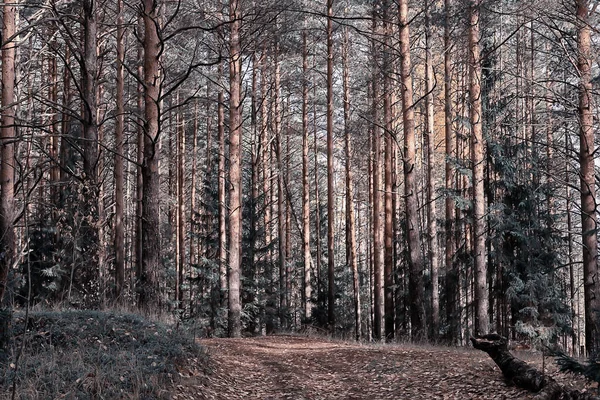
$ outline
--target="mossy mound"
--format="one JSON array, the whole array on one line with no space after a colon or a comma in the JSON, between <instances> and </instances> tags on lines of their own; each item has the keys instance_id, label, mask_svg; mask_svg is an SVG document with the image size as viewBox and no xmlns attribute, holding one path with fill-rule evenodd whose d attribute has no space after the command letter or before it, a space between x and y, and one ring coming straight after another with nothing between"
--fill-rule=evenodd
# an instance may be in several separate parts
<instances>
[{"instance_id":1,"label":"mossy mound","mask_svg":"<svg viewBox=\"0 0 600 400\"><path fill-rule=\"evenodd\" d=\"M4 388L0 397L9 396L13 382L16 378L17 399L44 399L55 398L78 399L146 399L169 398L169 388L180 379L180 370L189 370L192 363L197 370L198 365L206 365L206 356L200 347L186 334L166 325L148 320L138 315L95 311L65 311L61 312L38 312L30 314L27 324L27 331L24 335L24 315L16 313L13 323L13 331L16 335L11 346L12 350L9 360L0 364L0 386ZM15 377L15 356L23 344L24 340L24 346Z\"/></svg>"}]
</instances>

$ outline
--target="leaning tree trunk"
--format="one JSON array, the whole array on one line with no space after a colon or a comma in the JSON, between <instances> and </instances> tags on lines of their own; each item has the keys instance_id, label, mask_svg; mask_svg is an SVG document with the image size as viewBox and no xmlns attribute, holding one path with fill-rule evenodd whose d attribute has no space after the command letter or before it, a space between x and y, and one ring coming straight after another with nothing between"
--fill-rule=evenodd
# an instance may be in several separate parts
<instances>
[{"instance_id":1,"label":"leaning tree trunk","mask_svg":"<svg viewBox=\"0 0 600 400\"><path fill-rule=\"evenodd\" d=\"M511 383L518 387L534 392L539 392L535 400L544 400L559 399L563 400L576 399L597 399L599 398L588 393L582 393L576 390L567 389L561 385L552 378L521 360L513 356L508 350L508 340L497 334L490 334L470 339L474 348L486 352L501 370L505 378Z\"/></svg>"}]
</instances>

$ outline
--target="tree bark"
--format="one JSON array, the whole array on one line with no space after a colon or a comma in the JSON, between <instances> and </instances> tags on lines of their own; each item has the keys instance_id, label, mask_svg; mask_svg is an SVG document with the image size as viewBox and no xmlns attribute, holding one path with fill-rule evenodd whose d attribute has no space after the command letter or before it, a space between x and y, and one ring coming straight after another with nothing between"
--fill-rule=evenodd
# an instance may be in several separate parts
<instances>
[{"instance_id":1,"label":"tree bark","mask_svg":"<svg viewBox=\"0 0 600 400\"><path fill-rule=\"evenodd\" d=\"M373 232L373 285L374 289L373 296L373 339L380 340L384 338L384 272L383 201L381 193L382 160L381 153L381 133L379 125L379 87L378 58L377 40L372 40L373 54L372 101L372 145L373 157L372 178ZM378 21L381 4L378 0L373 7L373 31L379 33Z\"/></svg>"},{"instance_id":2,"label":"tree bark","mask_svg":"<svg viewBox=\"0 0 600 400\"><path fill-rule=\"evenodd\" d=\"M308 83L308 56L307 33L304 29L302 34L303 46L302 54L303 64L302 101L302 201L302 246L304 273L304 290L303 294L304 306L304 317L306 321L310 320L312 311L312 305L311 298L312 294L311 277L310 227L310 188L308 179L309 147L308 114L308 94L309 90Z\"/></svg>"},{"instance_id":3,"label":"tree bark","mask_svg":"<svg viewBox=\"0 0 600 400\"><path fill-rule=\"evenodd\" d=\"M226 173L225 169L226 155L225 130L225 106L224 91L221 83L218 95L217 116L218 144L219 148L218 171L218 227L218 242L219 286L221 302L224 307L226 304L228 284L227 279L227 231L226 222L227 210L226 187ZM221 82L223 74L222 67L219 63L218 70L219 81Z\"/></svg>"},{"instance_id":4,"label":"tree bark","mask_svg":"<svg viewBox=\"0 0 600 400\"><path fill-rule=\"evenodd\" d=\"M242 236L241 227L242 210L241 197L241 172L242 106L240 90L241 86L241 62L242 58L240 40L241 18L241 5L239 0L230 0L229 5L230 38L229 47L229 81L230 85L229 134L229 158L230 162L229 169L230 186L229 211L230 215L229 226L229 252L228 295L229 302L228 329L230 337L241 337L241 331L240 272L241 268L241 242Z\"/></svg>"},{"instance_id":5,"label":"tree bark","mask_svg":"<svg viewBox=\"0 0 600 400\"><path fill-rule=\"evenodd\" d=\"M445 261L446 283L446 315L449 327L449 339L451 344L457 344L459 336L460 317L458 313L459 305L458 291L459 275L453 259L454 253L455 202L452 195L455 191L454 180L453 160L456 156L456 143L453 133L452 88L452 63L451 50L452 46L450 34L450 12L451 0L444 0L445 23L444 28L444 107L445 129L445 152L446 156L445 169L445 187L446 191L445 206Z\"/></svg>"},{"instance_id":6,"label":"tree bark","mask_svg":"<svg viewBox=\"0 0 600 400\"><path fill-rule=\"evenodd\" d=\"M2 97L2 106L0 136L1 155L0 172L0 251L1 255L0 260L0 309L6 305L4 301L8 282L8 276L16 255L16 240L14 223L15 213L14 185L15 169L15 142L17 138L15 126L15 44L13 36L15 35L15 15L17 2L7 3L3 6L3 17L2 38L5 43L2 49L2 65L1 69L2 83L1 93Z\"/></svg>"},{"instance_id":7,"label":"tree bark","mask_svg":"<svg viewBox=\"0 0 600 400\"><path fill-rule=\"evenodd\" d=\"M155 310L159 304L159 281L161 276L160 225L160 187L158 165L160 155L158 146L160 135L160 101L162 81L159 59L162 47L159 34L158 7L157 2L153 0L143 0L141 9L144 26L144 62L143 66L144 96L144 144L142 170L142 253L141 257L142 261L139 279L139 305L141 309L146 311Z\"/></svg>"},{"instance_id":8,"label":"tree bark","mask_svg":"<svg viewBox=\"0 0 600 400\"><path fill-rule=\"evenodd\" d=\"M177 211L176 216L177 222L176 264L177 262L176 299L179 308L183 308L183 281L185 261L185 227L186 223L185 212L185 188L184 184L185 180L185 121L180 108L177 111L177 165ZM179 93L177 96L177 102L179 105Z\"/></svg>"},{"instance_id":9,"label":"tree bark","mask_svg":"<svg viewBox=\"0 0 600 400\"><path fill-rule=\"evenodd\" d=\"M420 231L418 211L415 163L416 159L415 142L415 127L413 101L413 95L411 71L410 44L410 35L408 23L408 0L401 0L399 7L401 67L400 72L402 88L402 99L404 134L404 176L405 184L404 189L405 195L407 226L406 226L409 255L410 307L412 336L414 340L422 340L425 335L425 312L424 305L423 272L424 263L420 241Z\"/></svg>"},{"instance_id":10,"label":"tree bark","mask_svg":"<svg viewBox=\"0 0 600 400\"><path fill-rule=\"evenodd\" d=\"M352 274L355 324L355 339L360 342L361 336L361 306L357 256L356 229L354 206L354 182L351 163L352 153L352 142L350 136L350 93L348 51L349 43L349 36L348 29L345 27L342 50L343 72L344 112L344 126L345 154L346 162L345 167L346 191L346 262L350 269Z\"/></svg>"},{"instance_id":11,"label":"tree bark","mask_svg":"<svg viewBox=\"0 0 600 400\"><path fill-rule=\"evenodd\" d=\"M335 209L334 196L334 169L333 138L334 134L333 129L333 114L334 110L333 97L333 24L332 20L333 14L333 0L327 0L327 120L326 124L327 128L327 193L328 227L327 235L328 259L328 322L331 332L335 332L335 284L334 280L335 274L334 222L334 213Z\"/></svg>"},{"instance_id":12,"label":"tree bark","mask_svg":"<svg viewBox=\"0 0 600 400\"><path fill-rule=\"evenodd\" d=\"M482 126L483 122L481 90L481 61L479 40L480 36L479 30L481 0L474 0L469 3L469 43L470 55L469 78L470 117L471 129L471 156L473 183L473 223L475 291L474 295L475 305L475 332L479 335L489 333L488 303L489 303L487 283L485 216L484 169L484 143Z\"/></svg>"},{"instance_id":13,"label":"tree bark","mask_svg":"<svg viewBox=\"0 0 600 400\"><path fill-rule=\"evenodd\" d=\"M581 210L583 253L584 288L585 322L585 342L588 354L596 354L600 349L600 282L598 282L598 267L597 263L598 249L597 239L596 192L594 169L594 155L595 151L592 100L591 66L592 62L591 31L589 23L589 0L576 0L577 12L577 38L579 85L579 117L580 155Z\"/></svg>"},{"instance_id":14,"label":"tree bark","mask_svg":"<svg viewBox=\"0 0 600 400\"><path fill-rule=\"evenodd\" d=\"M383 79L384 85L383 102L385 134L384 149L384 311L385 336L387 341L393 339L395 331L394 278L393 217L394 212L392 199L393 181L393 159L394 143L393 138L392 87L392 62L391 58L392 46L391 41L392 29L390 20L391 14L390 10L392 2L385 0L383 4L383 30L385 46L383 53Z\"/></svg>"},{"instance_id":15,"label":"tree bark","mask_svg":"<svg viewBox=\"0 0 600 400\"><path fill-rule=\"evenodd\" d=\"M99 199L98 170L99 153L98 128L97 120L98 114L97 100L98 80L97 31L97 6L94 0L82 0L83 47L80 62L82 84L80 93L82 104L83 141L82 145L83 153L83 200L81 205L82 223L80 243L81 253L84 259L82 264L87 267L82 271L84 280L80 283L92 288L97 282L100 267L99 263L99 226L98 203Z\"/></svg>"},{"instance_id":16,"label":"tree bark","mask_svg":"<svg viewBox=\"0 0 600 400\"><path fill-rule=\"evenodd\" d=\"M114 166L115 196L114 237L115 267L115 300L119 301L124 286L125 272L125 258L124 227L123 223L124 211L124 121L125 114L124 101L124 69L123 65L124 59L124 33L123 10L123 0L117 0L117 30L116 37L117 41L116 46L117 53L116 68L116 104L115 141Z\"/></svg>"},{"instance_id":17,"label":"tree bark","mask_svg":"<svg viewBox=\"0 0 600 400\"><path fill-rule=\"evenodd\" d=\"M427 170L426 174L427 182L427 235L430 267L431 285L431 308L432 316L431 327L432 337L434 340L438 337L440 324L439 307L439 285L438 281L439 269L439 249L437 237L436 189L434 172L435 170L435 150L434 111L434 75L431 48L431 33L429 7L426 2L425 18L426 30L425 39L426 43L425 88L426 93L425 102L426 115L425 120L425 146L427 150Z\"/></svg>"}]
</instances>

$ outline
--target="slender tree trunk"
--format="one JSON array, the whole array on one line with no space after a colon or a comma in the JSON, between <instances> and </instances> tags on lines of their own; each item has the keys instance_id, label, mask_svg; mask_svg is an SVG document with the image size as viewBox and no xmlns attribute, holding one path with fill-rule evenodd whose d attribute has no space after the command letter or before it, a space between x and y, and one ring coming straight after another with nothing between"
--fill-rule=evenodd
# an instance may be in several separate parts
<instances>
[{"instance_id":1,"label":"slender tree trunk","mask_svg":"<svg viewBox=\"0 0 600 400\"><path fill-rule=\"evenodd\" d=\"M328 322L331 332L335 332L335 284L334 280L335 272L334 229L334 212L335 208L334 197L334 169L333 165L334 161L333 146L333 113L334 109L333 100L333 27L332 23L333 11L333 0L327 0L327 124L327 193L328 227L327 237L328 257Z\"/></svg>"},{"instance_id":2,"label":"slender tree trunk","mask_svg":"<svg viewBox=\"0 0 600 400\"><path fill-rule=\"evenodd\" d=\"M346 192L346 262L352 273L355 322L355 337L358 342L361 338L361 314L360 293L358 269L357 252L356 228L353 196L354 198L354 186L351 162L352 152L352 142L350 136L350 93L348 52L349 42L349 36L348 29L345 27L342 51L343 71L344 111L344 124L345 154L346 162L345 166Z\"/></svg>"},{"instance_id":3,"label":"slender tree trunk","mask_svg":"<svg viewBox=\"0 0 600 400\"><path fill-rule=\"evenodd\" d=\"M119 300L121 296L124 284L125 274L125 258L124 227L123 223L124 213L124 130L124 118L125 114L124 101L124 69L123 65L125 48L124 43L123 0L117 0L117 34L116 87L116 100L115 145L114 173L115 189L114 243L115 259L115 299Z\"/></svg>"},{"instance_id":4,"label":"slender tree trunk","mask_svg":"<svg viewBox=\"0 0 600 400\"><path fill-rule=\"evenodd\" d=\"M452 344L458 344L460 319L458 314L459 304L458 292L459 277L458 270L453 260L454 252L454 244L455 204L452 193L454 192L453 180L453 160L456 156L456 143L453 132L452 89L452 63L451 50L452 46L450 35L450 12L451 0L444 0L445 23L444 28L444 106L445 128L445 151L446 155L445 170L445 187L446 191L445 206L445 257L446 279L446 302L447 320L449 327L449 339Z\"/></svg>"},{"instance_id":5,"label":"slender tree trunk","mask_svg":"<svg viewBox=\"0 0 600 400\"><path fill-rule=\"evenodd\" d=\"M160 187L158 165L160 155L159 151L160 125L160 101L162 81L159 59L162 47L159 34L159 22L157 1L151 0L142 0L142 16L144 24L144 62L143 66L144 96L144 127L143 132L144 138L142 172L142 218L141 269L139 279L139 305L141 309L148 311L156 309L159 304L159 295L160 265L161 261L159 221L160 207Z\"/></svg>"},{"instance_id":6,"label":"slender tree trunk","mask_svg":"<svg viewBox=\"0 0 600 400\"><path fill-rule=\"evenodd\" d=\"M425 144L427 151L427 219L428 223L427 228L430 269L430 273L432 284L431 306L432 312L432 328L431 326L432 337L435 341L439 333L440 322L439 309L439 285L438 281L439 269L439 249L437 237L438 232L437 228L436 213L436 192L434 172L435 170L435 145L434 140L435 136L434 127L434 74L432 62L431 45L431 37L430 18L428 4L426 2L425 20L426 18L426 63L425 88L426 92L425 103L426 112L425 125Z\"/></svg>"},{"instance_id":7,"label":"slender tree trunk","mask_svg":"<svg viewBox=\"0 0 600 400\"><path fill-rule=\"evenodd\" d=\"M303 46L302 54L303 60L302 106L302 185L303 189L302 194L302 246L304 270L304 290L303 294L304 306L304 316L306 321L310 321L312 310L312 305L311 298L312 294L311 277L310 226L310 188L308 179L309 147L308 114L308 94L309 90L308 83L308 56L307 33L304 29L302 34Z\"/></svg>"},{"instance_id":8,"label":"slender tree trunk","mask_svg":"<svg viewBox=\"0 0 600 400\"><path fill-rule=\"evenodd\" d=\"M580 157L581 209L583 253L584 288L585 322L585 336L587 354L595 354L600 348L600 282L598 282L598 267L597 262L598 250L597 237L596 194L594 166L594 154L595 150L592 99L591 65L592 61L591 31L589 23L589 0L576 0L577 12L577 27L578 35L577 39L579 83L579 115Z\"/></svg>"},{"instance_id":9,"label":"slender tree trunk","mask_svg":"<svg viewBox=\"0 0 600 400\"><path fill-rule=\"evenodd\" d=\"M473 0L469 5L469 40L470 58L469 87L471 134L471 154L473 185L473 225L475 289L474 297L475 303L475 334L482 335L489 333L487 274L486 258L485 207L484 178L484 143L482 127L483 122L481 88L481 61L479 40L480 12L481 0Z\"/></svg>"},{"instance_id":10,"label":"slender tree trunk","mask_svg":"<svg viewBox=\"0 0 600 400\"><path fill-rule=\"evenodd\" d=\"M2 106L0 136L1 155L0 172L0 251L2 255L0 259L0 309L6 305L4 300L8 281L8 275L14 261L16 249L16 240L14 224L15 212L14 186L15 172L15 142L17 138L15 126L15 44L13 36L15 35L15 22L16 2L3 4L3 17L2 36L4 44L2 48L2 66L1 70L2 84L1 92L2 98ZM2 327L6 326L2 320Z\"/></svg>"},{"instance_id":11,"label":"slender tree trunk","mask_svg":"<svg viewBox=\"0 0 600 400\"><path fill-rule=\"evenodd\" d=\"M384 272L383 201L381 193L382 160L381 153L381 131L379 127L379 84L378 55L377 42L373 39L373 67L372 90L372 149L373 153L372 182L372 187L373 220L372 224L373 232L373 285L374 289L373 296L373 339L377 340L381 340L385 337L384 332ZM373 32L380 32L378 25L380 2L374 3L373 18Z\"/></svg>"},{"instance_id":12,"label":"slender tree trunk","mask_svg":"<svg viewBox=\"0 0 600 400\"><path fill-rule=\"evenodd\" d=\"M219 205L218 220L219 231L218 240L219 244L218 248L219 256L219 285L221 302L224 307L227 297L226 295L228 287L227 276L227 232L226 221L227 211L226 188L226 175L225 168L226 154L225 131L225 102L223 86L221 84L218 96L217 115L219 156L218 163L218 201ZM223 73L221 64L219 64L218 70L219 80L221 82Z\"/></svg>"},{"instance_id":13,"label":"slender tree trunk","mask_svg":"<svg viewBox=\"0 0 600 400\"><path fill-rule=\"evenodd\" d=\"M402 99L404 134L404 171L406 212L407 224L407 241L409 253L409 276L411 327L413 340L423 339L425 335L425 314L424 303L423 272L424 262L421 250L417 195L416 177L415 124L414 117L411 69L410 46L410 35L408 23L408 0L401 0L399 7L401 67L400 72L402 88Z\"/></svg>"},{"instance_id":14,"label":"slender tree trunk","mask_svg":"<svg viewBox=\"0 0 600 400\"><path fill-rule=\"evenodd\" d=\"M278 253L279 285L279 313L280 323L282 327L286 327L287 320L286 315L288 311L286 277L286 258L285 235L285 213L284 206L285 202L284 193L284 184L283 157L282 144L283 140L281 122L281 112L280 79L279 44L277 41L274 46L274 105L273 128L275 136L275 154L277 165L277 221Z\"/></svg>"},{"instance_id":15,"label":"slender tree trunk","mask_svg":"<svg viewBox=\"0 0 600 400\"><path fill-rule=\"evenodd\" d=\"M185 261L185 188L184 184L185 180L185 120L180 108L177 111L177 236L176 250L177 276L176 299L180 308L183 308L183 281ZM179 105L179 93L177 102Z\"/></svg>"},{"instance_id":16,"label":"slender tree trunk","mask_svg":"<svg viewBox=\"0 0 600 400\"><path fill-rule=\"evenodd\" d=\"M395 328L394 282L393 220L392 188L393 184L393 144L392 82L391 41L392 29L390 19L391 15L391 2L387 0L383 2L383 29L385 46L383 53L383 79L384 85L383 102L385 134L384 151L384 283L385 335L387 341L394 338Z\"/></svg>"},{"instance_id":17,"label":"slender tree trunk","mask_svg":"<svg viewBox=\"0 0 600 400\"><path fill-rule=\"evenodd\" d=\"M194 101L194 115L193 136L191 176L190 189L190 209L189 214L190 222L189 257L189 262L190 266L189 277L191 280L193 277L194 266L197 265L196 250L195 240L197 240L196 235L197 224L196 215L196 195L197 191L196 186L197 183L196 178L198 159L199 116L198 101ZM206 130L207 139L211 137L210 101L207 101ZM206 158L207 170L206 180L212 172L208 166L208 161L212 156L212 147L209 140L207 140ZM191 281L190 282L190 307L193 307L194 299ZM209 86L207 81L207 99L209 98L210 92Z\"/></svg>"},{"instance_id":18,"label":"slender tree trunk","mask_svg":"<svg viewBox=\"0 0 600 400\"><path fill-rule=\"evenodd\" d=\"M318 146L317 118L316 103L315 101L316 97L316 83L313 79L313 129L314 165L315 197L315 217L316 249L316 267L317 289L317 296L318 304L321 304L322 283L321 274L322 253L321 234L322 234L321 227L321 207L319 179Z\"/></svg>"},{"instance_id":19,"label":"slender tree trunk","mask_svg":"<svg viewBox=\"0 0 600 400\"><path fill-rule=\"evenodd\" d=\"M230 0L229 7L230 28L229 59L230 94L229 125L230 129L229 138L229 155L230 164L229 168L230 192L229 249L228 294L229 304L228 329L230 337L241 337L241 331L240 273L241 265L241 241L242 237L241 226L242 211L241 196L241 158L242 120L241 116L242 106L240 89L241 85L241 62L242 58L240 40L241 18L241 5L239 0Z\"/></svg>"}]
</instances>

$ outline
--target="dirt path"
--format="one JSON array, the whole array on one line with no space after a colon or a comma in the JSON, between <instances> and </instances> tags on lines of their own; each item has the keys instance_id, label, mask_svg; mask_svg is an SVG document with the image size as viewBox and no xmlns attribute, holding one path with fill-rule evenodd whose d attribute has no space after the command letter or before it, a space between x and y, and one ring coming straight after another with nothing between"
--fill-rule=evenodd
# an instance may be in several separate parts
<instances>
[{"instance_id":1,"label":"dirt path","mask_svg":"<svg viewBox=\"0 0 600 400\"><path fill-rule=\"evenodd\" d=\"M404 345L391 345L381 346L352 344L321 339L287 336L265 337L241 339L202 339L201 344L206 347L212 360L212 373L205 377L197 377L179 386L173 397L177 399L292 399L296 400L345 399L521 399L533 398L526 392L506 385L499 371L485 354L474 350Z\"/></svg>"}]
</instances>

